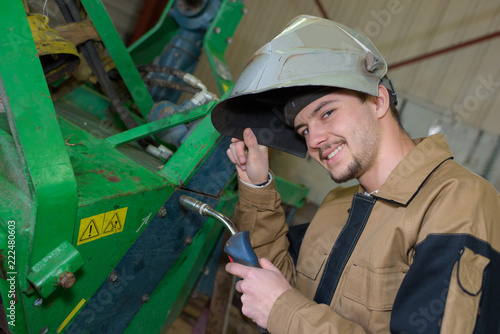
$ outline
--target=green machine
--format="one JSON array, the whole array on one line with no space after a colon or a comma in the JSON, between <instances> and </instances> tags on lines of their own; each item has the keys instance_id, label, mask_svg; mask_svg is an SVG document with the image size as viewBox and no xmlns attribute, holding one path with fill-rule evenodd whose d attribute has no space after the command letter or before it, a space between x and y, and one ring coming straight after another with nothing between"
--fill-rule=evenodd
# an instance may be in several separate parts
<instances>
[{"instance_id":1,"label":"green machine","mask_svg":"<svg viewBox=\"0 0 500 334\"><path fill-rule=\"evenodd\" d=\"M206 1L169 1L158 24L127 50L100 0L81 0L81 8L72 0L56 0L60 16L66 19L66 27L50 27L44 15L33 13L27 2L17 0L1 3L0 38L1 61L0 160L0 333L164 333L177 317L211 259L219 256L222 227L216 222L187 211L179 205L180 195L187 194L230 216L237 199L234 168L224 154L230 142L212 127L209 115L217 99L191 74L197 62L177 63L175 37L193 36L200 53L203 46L223 98L233 83L224 58L225 49L245 10L240 0ZM278 187L284 190L283 202L293 207L301 206L307 193L305 188L277 178ZM156 63L168 51L166 45L172 45L173 55L165 56L170 67L167 77L143 71L164 71L169 67ZM179 94L173 88L184 90L195 96L178 105ZM66 29L72 30L71 36L88 36L76 42L66 39ZM163 88L148 88L145 83L152 82ZM172 133L177 133L177 139L170 141Z\"/></svg>"}]
</instances>

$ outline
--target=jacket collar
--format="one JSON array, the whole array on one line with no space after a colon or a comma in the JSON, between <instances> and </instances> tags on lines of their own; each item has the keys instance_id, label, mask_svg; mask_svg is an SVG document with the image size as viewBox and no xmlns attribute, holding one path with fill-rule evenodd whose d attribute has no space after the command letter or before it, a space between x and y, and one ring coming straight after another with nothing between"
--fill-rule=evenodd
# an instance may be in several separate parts
<instances>
[{"instance_id":1,"label":"jacket collar","mask_svg":"<svg viewBox=\"0 0 500 334\"><path fill-rule=\"evenodd\" d=\"M416 145L403 159L390 174L386 181L382 184L377 193L372 195L375 198L399 204L405 206L409 204L424 183L434 170L447 160L454 158L444 135L437 134L426 138L421 138L413 140ZM364 192L361 186L360 191Z\"/></svg>"}]
</instances>

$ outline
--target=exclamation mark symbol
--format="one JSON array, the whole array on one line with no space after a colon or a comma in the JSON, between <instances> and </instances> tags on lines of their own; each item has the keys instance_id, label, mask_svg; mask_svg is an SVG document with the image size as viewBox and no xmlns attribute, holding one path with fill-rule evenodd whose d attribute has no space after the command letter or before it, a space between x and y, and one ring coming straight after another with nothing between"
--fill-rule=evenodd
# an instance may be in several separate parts
<instances>
[{"instance_id":1,"label":"exclamation mark symbol","mask_svg":"<svg viewBox=\"0 0 500 334\"><path fill-rule=\"evenodd\" d=\"M92 235L92 230L93 224L90 225L89 236L88 235L89 239Z\"/></svg>"}]
</instances>

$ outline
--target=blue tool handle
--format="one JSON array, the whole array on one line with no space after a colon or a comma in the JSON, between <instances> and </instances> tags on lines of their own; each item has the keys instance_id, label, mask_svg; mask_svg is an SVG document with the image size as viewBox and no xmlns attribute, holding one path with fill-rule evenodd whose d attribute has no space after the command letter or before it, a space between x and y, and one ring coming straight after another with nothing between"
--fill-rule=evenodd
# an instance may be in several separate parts
<instances>
[{"instance_id":1,"label":"blue tool handle","mask_svg":"<svg viewBox=\"0 0 500 334\"><path fill-rule=\"evenodd\" d=\"M231 261L237 263L257 268L260 268L259 262L257 257L250 243L249 235L249 231L242 231L235 234L228 239L224 248L224 252L228 255Z\"/></svg>"},{"instance_id":2,"label":"blue tool handle","mask_svg":"<svg viewBox=\"0 0 500 334\"><path fill-rule=\"evenodd\" d=\"M256 268L260 268L258 258L250 244L249 233L248 231L242 231L235 234L228 239L224 248L224 252L228 255L231 261L237 263ZM259 333L270 333L265 329L257 326Z\"/></svg>"}]
</instances>

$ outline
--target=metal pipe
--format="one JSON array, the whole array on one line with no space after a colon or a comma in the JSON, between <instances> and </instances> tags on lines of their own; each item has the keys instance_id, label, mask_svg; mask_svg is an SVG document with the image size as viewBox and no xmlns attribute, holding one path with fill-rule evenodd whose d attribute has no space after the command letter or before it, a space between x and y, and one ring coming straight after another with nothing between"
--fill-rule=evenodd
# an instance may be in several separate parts
<instances>
[{"instance_id":1,"label":"metal pipe","mask_svg":"<svg viewBox=\"0 0 500 334\"><path fill-rule=\"evenodd\" d=\"M222 223L225 228L230 232L232 236L239 232L237 228L226 216L219 212L215 210L209 205L205 203L195 199L189 196L181 195L179 201L181 205L190 210L196 212L200 215L213 218Z\"/></svg>"},{"instance_id":2,"label":"metal pipe","mask_svg":"<svg viewBox=\"0 0 500 334\"><path fill-rule=\"evenodd\" d=\"M499 31L471 40L454 45L425 54L409 59L405 60L399 62L389 66L390 71L391 70L418 62L429 58L433 57L459 49L491 39L495 38L500 36L500 31Z\"/></svg>"}]
</instances>

